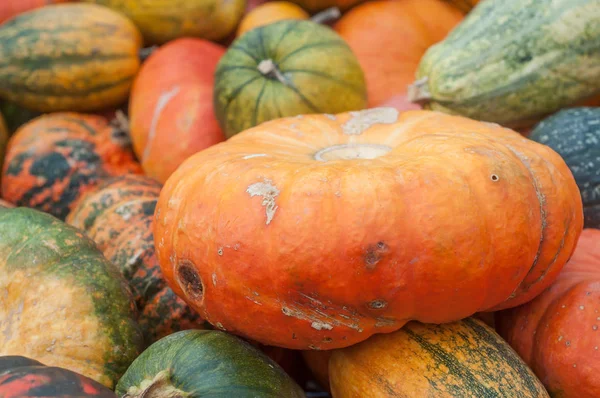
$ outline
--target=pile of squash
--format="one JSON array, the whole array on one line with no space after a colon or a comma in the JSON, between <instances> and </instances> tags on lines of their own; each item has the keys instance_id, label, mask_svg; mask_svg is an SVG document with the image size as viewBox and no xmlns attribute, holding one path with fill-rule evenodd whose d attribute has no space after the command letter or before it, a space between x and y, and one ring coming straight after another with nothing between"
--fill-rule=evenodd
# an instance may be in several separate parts
<instances>
[{"instance_id":1,"label":"pile of squash","mask_svg":"<svg viewBox=\"0 0 600 398\"><path fill-rule=\"evenodd\" d=\"M197 398L201 397L356 398L385 397L600 397L600 1L594 0L2 0L0 10L0 397Z\"/></svg>"}]
</instances>

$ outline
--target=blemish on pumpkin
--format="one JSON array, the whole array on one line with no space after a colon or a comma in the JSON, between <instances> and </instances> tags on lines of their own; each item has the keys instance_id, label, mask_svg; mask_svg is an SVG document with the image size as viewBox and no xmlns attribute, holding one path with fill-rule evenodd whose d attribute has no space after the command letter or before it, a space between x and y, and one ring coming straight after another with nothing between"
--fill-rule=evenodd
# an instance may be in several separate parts
<instances>
[{"instance_id":1,"label":"blemish on pumpkin","mask_svg":"<svg viewBox=\"0 0 600 398\"><path fill-rule=\"evenodd\" d=\"M313 350L322 350L318 347L313 345L309 345L308 347Z\"/></svg>"},{"instance_id":2,"label":"blemish on pumpkin","mask_svg":"<svg viewBox=\"0 0 600 398\"><path fill-rule=\"evenodd\" d=\"M191 261L187 260L182 260L177 265L176 274L178 283L187 296L196 301L201 301L203 297L203 284L200 276Z\"/></svg>"},{"instance_id":3,"label":"blemish on pumpkin","mask_svg":"<svg viewBox=\"0 0 600 398\"><path fill-rule=\"evenodd\" d=\"M330 120L335 121L337 119L335 115L331 114L325 114L325 118L326 117Z\"/></svg>"},{"instance_id":4,"label":"blemish on pumpkin","mask_svg":"<svg viewBox=\"0 0 600 398\"><path fill-rule=\"evenodd\" d=\"M264 157L268 155L264 154L251 154L243 157L244 160L246 160L259 157Z\"/></svg>"},{"instance_id":5,"label":"blemish on pumpkin","mask_svg":"<svg viewBox=\"0 0 600 398\"><path fill-rule=\"evenodd\" d=\"M217 282L217 277L215 273L213 273L212 276L212 280L213 286L217 287L216 286Z\"/></svg>"},{"instance_id":6,"label":"blemish on pumpkin","mask_svg":"<svg viewBox=\"0 0 600 398\"><path fill-rule=\"evenodd\" d=\"M378 300L374 300L368 303L368 307L372 309L382 309L386 307L387 306L387 302L385 300L377 299Z\"/></svg>"},{"instance_id":7,"label":"blemish on pumpkin","mask_svg":"<svg viewBox=\"0 0 600 398\"><path fill-rule=\"evenodd\" d=\"M327 343L329 343L333 341L333 338L330 337L326 337L322 339L322 342Z\"/></svg>"},{"instance_id":8,"label":"blemish on pumpkin","mask_svg":"<svg viewBox=\"0 0 600 398\"><path fill-rule=\"evenodd\" d=\"M582 306L581 304L579 307L580 310L583 310L584 308L583 304Z\"/></svg>"},{"instance_id":9,"label":"blemish on pumpkin","mask_svg":"<svg viewBox=\"0 0 600 398\"><path fill-rule=\"evenodd\" d=\"M491 178L491 180L495 182L499 181L499 176L495 174L492 174L490 178Z\"/></svg>"},{"instance_id":10,"label":"blemish on pumpkin","mask_svg":"<svg viewBox=\"0 0 600 398\"><path fill-rule=\"evenodd\" d=\"M282 307L282 312L287 316L291 316L293 315L293 311L290 309L286 307Z\"/></svg>"},{"instance_id":11,"label":"blemish on pumpkin","mask_svg":"<svg viewBox=\"0 0 600 398\"><path fill-rule=\"evenodd\" d=\"M273 218L278 207L276 204L275 199L280 193L280 192L276 186L272 185L272 181L265 179L264 182L259 182L252 184L247 188L246 192L252 197L257 196L261 196L263 199L262 204L266 209L266 225L269 225Z\"/></svg>"},{"instance_id":12,"label":"blemish on pumpkin","mask_svg":"<svg viewBox=\"0 0 600 398\"><path fill-rule=\"evenodd\" d=\"M364 260L367 269L371 270L375 268L377 264L382 259L384 254L388 252L388 247L385 243L380 241L377 244L369 246L366 251L364 258Z\"/></svg>"},{"instance_id":13,"label":"blemish on pumpkin","mask_svg":"<svg viewBox=\"0 0 600 398\"><path fill-rule=\"evenodd\" d=\"M352 118L346 122L341 126L343 133L347 135L360 135L371 127L376 124L391 124L397 122L399 113L397 109L388 107L369 109L360 111L350 112Z\"/></svg>"},{"instance_id":14,"label":"blemish on pumpkin","mask_svg":"<svg viewBox=\"0 0 600 398\"><path fill-rule=\"evenodd\" d=\"M220 257L221 256L223 255L223 248L218 248L217 253Z\"/></svg>"},{"instance_id":15,"label":"blemish on pumpkin","mask_svg":"<svg viewBox=\"0 0 600 398\"><path fill-rule=\"evenodd\" d=\"M225 331L226 331L226 327L225 329L224 326L219 322L218 322L214 325L219 329Z\"/></svg>"},{"instance_id":16,"label":"blemish on pumpkin","mask_svg":"<svg viewBox=\"0 0 600 398\"><path fill-rule=\"evenodd\" d=\"M169 91L164 92L158 99L156 103L150 125L149 132L147 140L146 145L143 152L141 161L144 162L147 158L149 156L153 141L156 135L156 130L159 119L163 110L173 97L177 95L180 90L180 86L176 86Z\"/></svg>"},{"instance_id":17,"label":"blemish on pumpkin","mask_svg":"<svg viewBox=\"0 0 600 398\"><path fill-rule=\"evenodd\" d=\"M319 331L324 329L327 330L332 330L333 328L333 326L327 323L326 323L314 321L311 323L311 327Z\"/></svg>"}]
</instances>

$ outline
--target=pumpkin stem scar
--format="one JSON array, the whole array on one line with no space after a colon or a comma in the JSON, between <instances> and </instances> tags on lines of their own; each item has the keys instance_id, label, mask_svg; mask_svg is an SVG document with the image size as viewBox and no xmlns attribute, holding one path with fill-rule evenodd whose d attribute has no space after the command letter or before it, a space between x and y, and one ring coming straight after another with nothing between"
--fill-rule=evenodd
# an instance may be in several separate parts
<instances>
[{"instance_id":1,"label":"pumpkin stem scar","mask_svg":"<svg viewBox=\"0 0 600 398\"><path fill-rule=\"evenodd\" d=\"M408 86L408 90L407 97L408 101L419 104L423 105L428 103L432 98L428 85L428 77L423 77L412 84Z\"/></svg>"},{"instance_id":2,"label":"pumpkin stem scar","mask_svg":"<svg viewBox=\"0 0 600 398\"><path fill-rule=\"evenodd\" d=\"M337 7L331 7L320 12L316 14L310 18L312 22L316 23L321 24L335 20L341 17L341 10Z\"/></svg>"},{"instance_id":3,"label":"pumpkin stem scar","mask_svg":"<svg viewBox=\"0 0 600 398\"><path fill-rule=\"evenodd\" d=\"M179 285L188 297L199 303L202 303L204 289L201 277L198 273L193 263L188 260L183 260L177 264L177 268L176 272Z\"/></svg>"},{"instance_id":4,"label":"pumpkin stem scar","mask_svg":"<svg viewBox=\"0 0 600 398\"><path fill-rule=\"evenodd\" d=\"M285 77L278 68L276 64L271 59L267 59L260 62L257 67L258 71L265 76L271 78L276 79L280 82L285 85L289 85L289 83Z\"/></svg>"},{"instance_id":5,"label":"pumpkin stem scar","mask_svg":"<svg viewBox=\"0 0 600 398\"><path fill-rule=\"evenodd\" d=\"M179 389L172 385L170 372L168 370L164 370L156 374L157 375L151 380L144 380L139 387L137 386L131 387L127 393L121 398L186 398L191 395Z\"/></svg>"}]
</instances>

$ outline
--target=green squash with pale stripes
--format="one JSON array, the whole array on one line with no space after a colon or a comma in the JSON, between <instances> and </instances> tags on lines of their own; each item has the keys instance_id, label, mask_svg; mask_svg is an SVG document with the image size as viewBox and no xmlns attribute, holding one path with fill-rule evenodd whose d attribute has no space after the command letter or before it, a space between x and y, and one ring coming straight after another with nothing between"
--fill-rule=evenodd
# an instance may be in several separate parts
<instances>
[{"instance_id":1,"label":"green squash with pale stripes","mask_svg":"<svg viewBox=\"0 0 600 398\"><path fill-rule=\"evenodd\" d=\"M548 114L600 92L600 0L484 0L441 42L431 47L422 58L417 74L417 81L409 88L409 100L426 104L431 109L513 127L528 126Z\"/></svg>"},{"instance_id":2,"label":"green squash with pale stripes","mask_svg":"<svg viewBox=\"0 0 600 398\"><path fill-rule=\"evenodd\" d=\"M367 104L366 86L363 71L356 57L343 39L330 28L310 21L298 20L285 20L254 29L234 41L219 63L215 75L214 106L217 118L227 137L269 120L303 114L326 113L332 114L363 109Z\"/></svg>"}]
</instances>

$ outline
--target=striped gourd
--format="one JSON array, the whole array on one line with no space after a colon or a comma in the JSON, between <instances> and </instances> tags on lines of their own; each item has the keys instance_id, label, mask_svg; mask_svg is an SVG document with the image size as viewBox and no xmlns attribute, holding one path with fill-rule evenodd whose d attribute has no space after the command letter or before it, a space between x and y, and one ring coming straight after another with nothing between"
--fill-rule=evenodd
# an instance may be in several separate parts
<instances>
[{"instance_id":1,"label":"striped gourd","mask_svg":"<svg viewBox=\"0 0 600 398\"><path fill-rule=\"evenodd\" d=\"M125 101L140 63L138 53L141 43L140 33L132 22L120 14L105 7L91 4L71 4L67 3L48 6L24 13L0 26L0 96L31 109L47 112L66 110L73 111L88 111L101 109L120 104Z\"/></svg>"},{"instance_id":2,"label":"striped gourd","mask_svg":"<svg viewBox=\"0 0 600 398\"><path fill-rule=\"evenodd\" d=\"M421 61L416 81L411 88L411 100L427 104L432 109L515 127L529 125L550 113L594 94L600 92L600 2L596 0L486 0L481 2L445 40L430 48Z\"/></svg>"}]
</instances>

